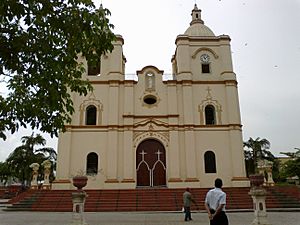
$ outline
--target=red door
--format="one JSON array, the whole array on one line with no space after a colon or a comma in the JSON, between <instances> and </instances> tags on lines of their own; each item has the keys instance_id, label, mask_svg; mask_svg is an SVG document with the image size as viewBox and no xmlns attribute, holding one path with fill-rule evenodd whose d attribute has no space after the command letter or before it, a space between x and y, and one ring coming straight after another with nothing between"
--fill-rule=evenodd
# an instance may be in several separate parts
<instances>
[{"instance_id":1,"label":"red door","mask_svg":"<svg viewBox=\"0 0 300 225\"><path fill-rule=\"evenodd\" d=\"M137 182L137 187L153 187L166 186L166 163L165 150L163 145L159 142L153 139L149 139L142 142L138 147L136 153L136 160Z\"/></svg>"}]
</instances>

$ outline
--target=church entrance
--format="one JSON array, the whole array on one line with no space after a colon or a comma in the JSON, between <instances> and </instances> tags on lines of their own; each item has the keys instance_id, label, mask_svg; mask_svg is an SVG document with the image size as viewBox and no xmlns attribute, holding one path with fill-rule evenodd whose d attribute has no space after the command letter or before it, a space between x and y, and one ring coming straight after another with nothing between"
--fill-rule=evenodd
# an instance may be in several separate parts
<instances>
[{"instance_id":1,"label":"church entrance","mask_svg":"<svg viewBox=\"0 0 300 225\"><path fill-rule=\"evenodd\" d=\"M136 153L136 161L137 183L137 187L162 187L166 186L166 158L165 149L163 145L158 141L153 139L149 139L142 142L138 147Z\"/></svg>"}]
</instances>

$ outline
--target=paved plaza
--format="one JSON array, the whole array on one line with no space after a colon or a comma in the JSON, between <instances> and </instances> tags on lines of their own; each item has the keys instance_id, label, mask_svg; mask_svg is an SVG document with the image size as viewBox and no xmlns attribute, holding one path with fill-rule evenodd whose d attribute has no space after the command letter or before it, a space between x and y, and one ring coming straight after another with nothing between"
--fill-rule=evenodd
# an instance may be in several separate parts
<instances>
[{"instance_id":1,"label":"paved plaza","mask_svg":"<svg viewBox=\"0 0 300 225\"><path fill-rule=\"evenodd\" d=\"M89 212L84 214L86 223L90 225L175 225L186 224L209 225L209 222L206 213L202 212L192 213L193 221L187 222L182 221L184 217L183 213L177 212L123 212ZM5 212L0 210L0 225L70 225L72 221L72 213L52 212ZM268 212L268 219L271 225L300 225L300 212ZM253 212L228 212L228 217L231 225L251 225L253 218Z\"/></svg>"}]
</instances>

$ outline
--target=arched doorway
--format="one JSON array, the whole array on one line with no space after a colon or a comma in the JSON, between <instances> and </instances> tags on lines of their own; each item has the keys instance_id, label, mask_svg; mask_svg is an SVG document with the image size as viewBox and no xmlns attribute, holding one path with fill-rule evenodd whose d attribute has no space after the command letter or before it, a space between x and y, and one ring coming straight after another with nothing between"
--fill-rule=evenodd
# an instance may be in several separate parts
<instances>
[{"instance_id":1,"label":"arched doorway","mask_svg":"<svg viewBox=\"0 0 300 225\"><path fill-rule=\"evenodd\" d=\"M136 153L136 161L137 183L137 187L161 187L166 186L166 158L165 149L163 145L158 141L153 139L149 139L142 142L138 147Z\"/></svg>"}]
</instances>

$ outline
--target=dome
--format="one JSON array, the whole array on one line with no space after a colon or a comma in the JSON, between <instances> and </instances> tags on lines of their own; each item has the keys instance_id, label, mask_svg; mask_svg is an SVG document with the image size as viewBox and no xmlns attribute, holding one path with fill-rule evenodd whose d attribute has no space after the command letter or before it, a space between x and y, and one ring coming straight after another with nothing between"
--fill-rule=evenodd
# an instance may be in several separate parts
<instances>
[{"instance_id":1,"label":"dome","mask_svg":"<svg viewBox=\"0 0 300 225\"><path fill-rule=\"evenodd\" d=\"M192 20L190 24L190 27L186 30L184 34L190 36L211 37L213 37L215 36L211 29L204 25L204 21L201 18L201 10L199 9L198 8L196 4L195 3L194 9L193 9L191 14L192 18Z\"/></svg>"},{"instance_id":2,"label":"dome","mask_svg":"<svg viewBox=\"0 0 300 225\"><path fill-rule=\"evenodd\" d=\"M207 37L207 36L211 37L215 36L211 29L204 25L204 24L199 23L195 23L193 24L186 30L184 34L190 36L200 36Z\"/></svg>"}]
</instances>

